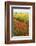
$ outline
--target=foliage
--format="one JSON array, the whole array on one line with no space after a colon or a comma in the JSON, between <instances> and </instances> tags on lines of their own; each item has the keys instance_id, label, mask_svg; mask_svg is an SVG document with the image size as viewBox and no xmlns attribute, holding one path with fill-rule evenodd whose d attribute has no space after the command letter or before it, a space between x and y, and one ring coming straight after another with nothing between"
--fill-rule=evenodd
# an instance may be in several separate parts
<instances>
[{"instance_id":1,"label":"foliage","mask_svg":"<svg viewBox=\"0 0 36 46\"><path fill-rule=\"evenodd\" d=\"M29 14L27 13L16 13L12 15L14 16L14 28L13 35L15 36L19 36L28 34L29 24Z\"/></svg>"}]
</instances>

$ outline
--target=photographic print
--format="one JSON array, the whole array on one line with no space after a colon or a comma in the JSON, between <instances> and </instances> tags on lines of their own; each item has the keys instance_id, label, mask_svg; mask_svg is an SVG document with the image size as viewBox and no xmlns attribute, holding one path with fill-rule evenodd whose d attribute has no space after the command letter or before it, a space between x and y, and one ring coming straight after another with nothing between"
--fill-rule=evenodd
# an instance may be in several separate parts
<instances>
[{"instance_id":1,"label":"photographic print","mask_svg":"<svg viewBox=\"0 0 36 46\"><path fill-rule=\"evenodd\" d=\"M6 26L5 37L5 42L6 44L15 43L30 43L35 42L35 3L29 2L25 3L27 2L5 2L5 16L6 24L5 28Z\"/></svg>"},{"instance_id":2,"label":"photographic print","mask_svg":"<svg viewBox=\"0 0 36 46\"><path fill-rule=\"evenodd\" d=\"M23 7L24 9L20 9L21 7L19 7L19 9L17 9L17 7L13 8L13 31L12 31L13 36L28 36L29 35L29 15L31 15L29 12L31 11L28 11L28 9L26 9L26 8L29 8L27 7L25 8L25 7ZM15 9L16 8L16 9ZM30 8L29 9L30 9Z\"/></svg>"}]
</instances>

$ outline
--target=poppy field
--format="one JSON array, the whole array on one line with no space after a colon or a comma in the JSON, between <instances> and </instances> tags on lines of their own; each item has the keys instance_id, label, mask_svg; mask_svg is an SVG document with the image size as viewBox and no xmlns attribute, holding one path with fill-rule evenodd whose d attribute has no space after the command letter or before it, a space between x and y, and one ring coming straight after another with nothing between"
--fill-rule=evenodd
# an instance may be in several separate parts
<instances>
[{"instance_id":1,"label":"poppy field","mask_svg":"<svg viewBox=\"0 0 36 46\"><path fill-rule=\"evenodd\" d=\"M14 13L13 16L13 26L14 30L12 32L13 36L28 36L29 34L29 13L25 13L27 12L23 13L22 12L20 13Z\"/></svg>"}]
</instances>

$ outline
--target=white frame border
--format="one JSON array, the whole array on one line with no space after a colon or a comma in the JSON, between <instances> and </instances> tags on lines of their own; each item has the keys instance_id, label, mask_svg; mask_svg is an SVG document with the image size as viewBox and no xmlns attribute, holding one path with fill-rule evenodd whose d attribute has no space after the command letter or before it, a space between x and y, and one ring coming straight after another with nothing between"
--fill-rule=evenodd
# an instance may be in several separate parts
<instances>
[{"instance_id":1,"label":"white frame border","mask_svg":"<svg viewBox=\"0 0 36 46\"><path fill-rule=\"evenodd\" d=\"M18 6L22 7L20 6L24 7L22 6L26 7L25 5L21 6L23 5L10 5L10 40L28 40L32 40L32 30L31 32L31 36L18 36L12 37L11 36L11 7L18 7ZM30 6L26 6L28 7ZM31 5L30 7L32 7ZM32 21L30 22L32 23ZM30 25L32 26L32 24ZM19 39L17 38L19 37ZM22 39L20 39L20 38L21 38ZM26 38L27 38L28 39L26 39Z\"/></svg>"}]
</instances>

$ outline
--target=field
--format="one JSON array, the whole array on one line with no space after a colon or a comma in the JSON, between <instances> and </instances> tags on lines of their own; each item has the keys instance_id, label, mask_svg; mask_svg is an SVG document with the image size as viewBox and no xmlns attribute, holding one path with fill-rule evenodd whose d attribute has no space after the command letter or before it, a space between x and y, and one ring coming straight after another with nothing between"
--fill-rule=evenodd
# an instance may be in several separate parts
<instances>
[{"instance_id":1,"label":"field","mask_svg":"<svg viewBox=\"0 0 36 46\"><path fill-rule=\"evenodd\" d=\"M13 36L28 36L29 34L29 14L25 12L26 13L14 13L13 16L13 21L14 29L13 32L12 30Z\"/></svg>"}]
</instances>

